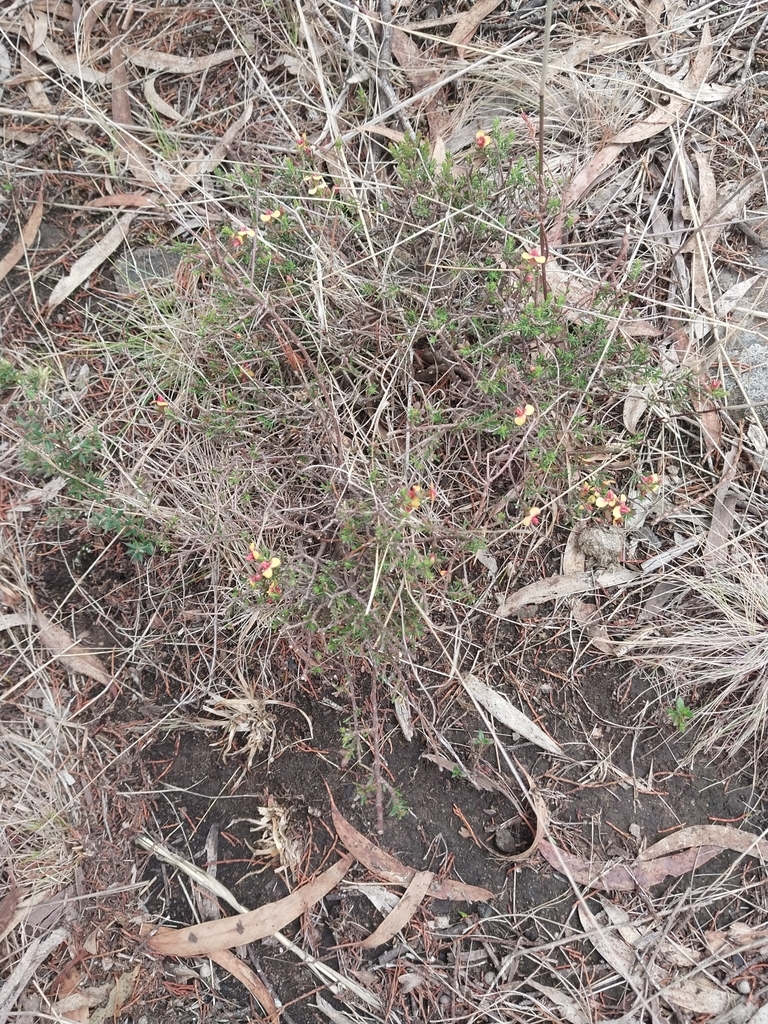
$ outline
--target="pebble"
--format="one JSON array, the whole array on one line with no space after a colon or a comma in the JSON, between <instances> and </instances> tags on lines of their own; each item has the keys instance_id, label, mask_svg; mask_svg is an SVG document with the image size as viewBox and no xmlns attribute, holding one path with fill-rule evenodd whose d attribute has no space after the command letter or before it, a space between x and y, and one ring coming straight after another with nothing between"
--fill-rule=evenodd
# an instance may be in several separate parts
<instances>
[{"instance_id":1,"label":"pebble","mask_svg":"<svg viewBox=\"0 0 768 1024\"><path fill-rule=\"evenodd\" d=\"M441 1006L446 1007L451 1004L451 997L446 993L444 993L439 996L438 1001Z\"/></svg>"},{"instance_id":2,"label":"pebble","mask_svg":"<svg viewBox=\"0 0 768 1024\"><path fill-rule=\"evenodd\" d=\"M740 979L736 984L736 988L739 993L743 995L748 995L751 991L751 987L750 982L746 979Z\"/></svg>"},{"instance_id":3,"label":"pebble","mask_svg":"<svg viewBox=\"0 0 768 1024\"><path fill-rule=\"evenodd\" d=\"M487 985L491 985L495 982L496 978L496 974L492 971L488 970L490 971L485 972L484 977L484 981Z\"/></svg>"}]
</instances>

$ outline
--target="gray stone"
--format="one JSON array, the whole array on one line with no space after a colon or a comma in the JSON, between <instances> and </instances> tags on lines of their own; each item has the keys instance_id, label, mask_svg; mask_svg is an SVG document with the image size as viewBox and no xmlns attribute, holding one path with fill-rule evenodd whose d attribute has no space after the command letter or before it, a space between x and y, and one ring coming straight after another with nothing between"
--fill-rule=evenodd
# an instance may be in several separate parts
<instances>
[{"instance_id":1,"label":"gray stone","mask_svg":"<svg viewBox=\"0 0 768 1024\"><path fill-rule=\"evenodd\" d=\"M750 406L754 417L768 427L768 252L754 248L747 265L743 266L738 276L731 268L722 268L718 282L721 290L725 291L744 278L755 275L759 278L727 318L728 324L723 345L725 368L725 385L728 391L728 405L734 407L734 415L739 418L745 405Z\"/></svg>"},{"instance_id":2,"label":"gray stone","mask_svg":"<svg viewBox=\"0 0 768 1024\"><path fill-rule=\"evenodd\" d=\"M116 292L122 295L128 295L143 291L149 288L165 285L173 281L181 260L181 255L170 250L151 247L141 247L124 251L118 255L113 262Z\"/></svg>"}]
</instances>

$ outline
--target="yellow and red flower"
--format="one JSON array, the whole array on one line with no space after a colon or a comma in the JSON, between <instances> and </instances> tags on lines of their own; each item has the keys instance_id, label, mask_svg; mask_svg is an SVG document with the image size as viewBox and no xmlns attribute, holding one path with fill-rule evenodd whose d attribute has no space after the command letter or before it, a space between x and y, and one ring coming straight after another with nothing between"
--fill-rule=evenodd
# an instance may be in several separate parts
<instances>
[{"instance_id":1,"label":"yellow and red flower","mask_svg":"<svg viewBox=\"0 0 768 1024\"><path fill-rule=\"evenodd\" d=\"M283 211L279 208L267 209L261 213L259 218L261 222L267 224L280 219L283 215Z\"/></svg>"},{"instance_id":2,"label":"yellow and red flower","mask_svg":"<svg viewBox=\"0 0 768 1024\"><path fill-rule=\"evenodd\" d=\"M535 407L527 403L526 405L517 407L515 410L515 416L514 421L517 426L523 426L529 417L533 416L535 412Z\"/></svg>"},{"instance_id":3,"label":"yellow and red flower","mask_svg":"<svg viewBox=\"0 0 768 1024\"><path fill-rule=\"evenodd\" d=\"M249 576L249 583L254 587L263 580L271 580L274 574L274 570L280 567L282 560L278 557L268 557L262 554L254 542L250 543L248 553L246 556L246 561L252 561L256 563L256 571Z\"/></svg>"}]
</instances>

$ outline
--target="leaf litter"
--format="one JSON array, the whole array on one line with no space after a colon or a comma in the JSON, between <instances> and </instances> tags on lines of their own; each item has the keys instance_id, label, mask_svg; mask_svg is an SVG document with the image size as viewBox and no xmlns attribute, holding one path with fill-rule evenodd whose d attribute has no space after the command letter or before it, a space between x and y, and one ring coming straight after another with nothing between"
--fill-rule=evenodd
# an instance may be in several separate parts
<instances>
[{"instance_id":1,"label":"leaf litter","mask_svg":"<svg viewBox=\"0 0 768 1024\"><path fill-rule=\"evenodd\" d=\"M628 145L652 138L681 119L691 106L702 103L726 101L731 93L730 88L705 81L711 69L712 53L706 49L708 27L702 33L691 71L682 79L648 68L648 77L668 89L674 95L671 104L676 116L668 123L670 110L659 111L614 135L602 152L604 156L588 164L581 179L577 176L566 196L568 209L574 209L584 200L601 175L608 171ZM669 852L652 858L646 863L649 850L627 865L599 864L572 858L566 864L574 881L591 888L605 881L627 881L632 872L641 872L632 885L657 885L653 880L678 876L701 864L706 856L724 848L717 843L727 841L733 845L726 847L741 853L764 852L759 842L735 829L729 829L727 838L720 832L718 842L710 831L683 836L688 829L683 829L676 842L690 841L690 846L674 849L674 844L661 848ZM663 975L651 973L647 977L637 969L636 954L623 938L625 948L617 942L612 949L613 963L606 957L613 968L625 977L643 998L648 998L648 977L667 1001L690 1012L720 1013L730 1004L723 1004L721 990L716 988L714 994L707 987L700 989L690 984L670 985ZM714 203L708 190L715 177L708 178L706 156L694 154L699 167L699 189L702 177L705 184L705 195L699 195L698 226L680 251L696 254L696 233L711 248L720 237L732 218L737 216L758 187L754 180L747 179L730 194ZM394 926L406 927L427 893L436 883L430 872L408 867L395 859L388 861L376 847L358 833L355 837L347 824L346 835L377 867L389 870L400 881L389 883L406 887L406 893L412 892L411 900L402 897L399 904L401 914L389 924L386 941L396 933ZM559 578L539 582L524 594L525 587L514 593L511 605L502 605L504 614L510 614L517 608L606 587L621 586L637 578L637 572L614 583L610 573L593 574L575 571L571 565ZM75 69L70 58L49 38L47 17L36 16L31 25L32 48L64 72L86 83L112 86L115 98L125 97L125 82L115 78L116 65L111 72L102 72L81 63ZM242 54L244 49L238 47L218 54L216 59L178 57L143 48L126 47L126 57L133 66L157 72L191 75L208 71L220 62L224 62ZM476 685L473 693L487 711L550 754L562 754L559 745L533 722L521 714L504 695L497 691L483 692L486 702L479 699ZM100 664L91 662L92 654L75 643L65 631L39 623L41 641L47 636L49 648L62 664L101 683L111 677ZM552 282L558 294L566 296L574 308L587 301L596 293L592 283L586 285L580 273L562 270L553 257L552 264ZM674 4L654 3L644 13L652 21L651 46L659 60L668 56L659 41L663 15L673 32L689 31L692 24L679 18ZM458 16L451 44L462 48L470 43L482 21L498 4L479 4ZM586 1018L580 1001L565 996L562 991L536 982L540 993L549 997L567 1019L594 1019L594 1007L588 1006ZM707 454L712 455L720 452L722 435L718 413L711 402L699 408L705 428ZM69 288L61 287L48 307L49 312L87 280L102 262L94 248L89 260L79 266ZM709 279L712 272L712 264L703 259L693 263L694 298L707 310L710 299ZM187 181L191 187L222 160L220 156L215 163L202 158L187 167L187 173L176 177L176 185ZM708 540L709 551L722 549L721 537L727 537L731 523L721 515L715 515ZM580 60L580 53L592 47L592 56L625 45L621 37L614 41L608 39L602 51L595 40L583 45L581 51L573 50L569 57L574 67ZM433 156L443 154L445 149L441 116L434 116L430 128ZM627 403L626 429L635 428L648 407L638 403L633 411ZM129 141L127 148L140 182L147 166ZM402 67L414 73L413 85L417 90L425 87L425 80L417 85L416 68L416 53L403 57ZM611 926L630 935L628 921L619 926L606 903L602 911ZM536 844L549 861L548 852L554 857L552 845L540 835L538 828ZM576 600L571 605L575 621L587 625L580 606L592 607ZM120 237L115 248L121 244L133 222L132 216L122 222ZM727 496L727 470L721 477L721 504L725 507ZM588 934L593 934L597 919L592 915L585 917L583 924ZM119 207L127 192L113 197L102 197L103 203L113 202ZM221 957L220 962L233 966L231 959L220 949L214 955ZM438 74L429 80L429 85L439 86L441 80ZM402 134L389 129L389 137L401 139ZM466 899L468 890L450 888L444 891L463 892ZM629 892L623 885L615 885L615 890ZM708 837L711 845L696 846ZM161 182L158 190L162 192L167 186ZM129 124L121 117L114 120ZM461 48L458 56L467 56ZM21 620L9 626L25 624ZM692 358L699 358L691 348ZM245 126L239 121L238 131ZM474 688L470 681L469 692ZM680 364L685 365L685 355Z\"/></svg>"}]
</instances>

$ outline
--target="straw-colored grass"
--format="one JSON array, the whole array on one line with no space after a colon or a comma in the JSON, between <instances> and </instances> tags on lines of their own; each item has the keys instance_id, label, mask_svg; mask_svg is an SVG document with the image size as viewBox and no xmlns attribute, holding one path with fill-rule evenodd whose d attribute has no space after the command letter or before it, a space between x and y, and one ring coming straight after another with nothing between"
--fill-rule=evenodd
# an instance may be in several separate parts
<instances>
[{"instance_id":1,"label":"straw-colored grass","mask_svg":"<svg viewBox=\"0 0 768 1024\"><path fill-rule=\"evenodd\" d=\"M764 762L768 699L762 426L740 390L740 370L724 347L733 305L760 314L748 296L718 307L720 265L749 269L742 227L759 227L767 193L759 116L764 5L758 0L688 12L669 4L663 20L633 2L556 21L544 97L544 140L537 138L541 29L534 17L500 6L468 44L448 37L458 18L466 30L470 4L457 3L445 25L416 29L417 5L274 2L257 11L220 3L138 8L114 25L95 7L69 24L64 6L12 4L0 24L13 75L0 100L7 139L2 210L15 241L43 188L46 216L76 230L63 263L40 260L28 240L4 283L11 297L3 363L4 477L13 514L3 532L6 614L19 615L35 600L30 551L57 528L73 540L75 591L83 594L122 557L142 566L136 579L90 602L119 644L114 663L127 695L143 670L159 671L178 703L154 728L202 724L227 756L239 747L245 770L270 742L274 709L290 690L337 679L355 722L354 668L373 673L382 717L396 705L402 729L419 728L433 749L444 749L457 676L503 664L511 678L557 637L570 634L576 659L597 653L619 672L636 671L662 710L688 701L698 751L748 752L754 767ZM88 822L82 792L116 770L87 731L103 695L74 714L77 683L36 641L34 628L10 621L4 632L4 846L8 876L25 908L70 891ZM419 961L420 982L452 1020L601 1019L616 1006L656 1007L657 993L573 959L566 972L561 950L586 941L583 921L549 926L538 907L539 938L526 950L526 971L512 939L517 910L489 956L497 979L480 992L476 976ZM594 599L557 601L538 619L509 624L497 610L518 588L558 573L595 568L601 556L568 542L584 525L624 537L620 560L639 571L635 582ZM56 282L112 228L129 243L157 245L180 256L175 281L116 298L95 254L69 300ZM686 891L691 914L713 900L736 901L729 878ZM631 903L633 923L679 926L678 907L661 901L649 908ZM18 911L5 928L9 969L31 948ZM86 202L139 191L157 204L114 213ZM378 717L371 725L374 755L382 736ZM289 684L280 672L289 658L297 665ZM67 594L53 613L67 625Z\"/></svg>"}]
</instances>

